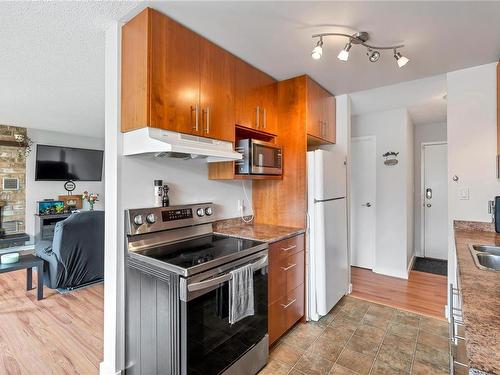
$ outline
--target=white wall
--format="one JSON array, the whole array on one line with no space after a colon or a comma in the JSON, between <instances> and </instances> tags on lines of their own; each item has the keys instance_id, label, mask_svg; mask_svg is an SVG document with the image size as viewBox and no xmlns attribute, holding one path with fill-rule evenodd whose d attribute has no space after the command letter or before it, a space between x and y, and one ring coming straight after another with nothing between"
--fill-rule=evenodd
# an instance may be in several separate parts
<instances>
[{"instance_id":1,"label":"white wall","mask_svg":"<svg viewBox=\"0 0 500 375\"><path fill-rule=\"evenodd\" d=\"M413 135L412 124L408 122L407 109L399 109L352 117L352 137L372 135L376 136L377 165L376 176L376 238L374 272L398 277L407 278L408 247L412 241L408 222L413 214L408 195L408 185L413 163L413 154L409 149L409 143L413 141ZM394 166L385 166L382 154L388 151L399 152L399 163Z\"/></svg>"},{"instance_id":2,"label":"white wall","mask_svg":"<svg viewBox=\"0 0 500 375\"><path fill-rule=\"evenodd\" d=\"M449 223L449 255L448 281L455 283L455 269L456 265L453 235L453 219L491 222L491 216L487 213L488 200L492 200L496 195L500 195L500 184L496 177L497 132L496 113L497 106L496 85L496 62L494 63L452 72L447 74L448 98L447 118L448 128L448 201ZM469 188L469 200L459 200L459 191L464 188ZM460 179L456 182L451 181L454 174Z\"/></svg>"},{"instance_id":3,"label":"white wall","mask_svg":"<svg viewBox=\"0 0 500 375\"><path fill-rule=\"evenodd\" d=\"M447 141L447 125L445 121L441 123L425 124L415 126L414 160L415 169L414 172L415 189L414 200L415 213L414 217L415 243L415 255L419 256L423 256L423 251L421 237L421 220L423 192L421 190L421 147L422 143Z\"/></svg>"},{"instance_id":4,"label":"white wall","mask_svg":"<svg viewBox=\"0 0 500 375\"><path fill-rule=\"evenodd\" d=\"M153 207L153 180L162 179L170 188L169 196L171 205L205 202L213 202L215 206L215 215L216 219L238 217L237 201L245 198L242 186L242 181L224 181L208 180L208 165L203 159L197 160L187 160L168 158L162 158L158 159L150 155L128 156L122 158L122 164L123 174L121 183L123 191L123 208ZM245 181L244 184L250 203L252 199L251 181ZM250 214L250 205L245 201L245 214Z\"/></svg>"},{"instance_id":5,"label":"white wall","mask_svg":"<svg viewBox=\"0 0 500 375\"><path fill-rule=\"evenodd\" d=\"M406 205L407 223L406 240L407 252L406 265L408 270L414 254L414 193L415 189L414 180L414 135L415 137L414 125L407 111L406 113L405 130L406 149L405 152L407 158L406 173Z\"/></svg>"},{"instance_id":6,"label":"white wall","mask_svg":"<svg viewBox=\"0 0 500 375\"><path fill-rule=\"evenodd\" d=\"M28 129L28 136L33 140L32 150L26 161L26 231L31 237L36 233L35 222L35 215L37 208L36 202L48 198L57 200L59 195L67 195L63 181L35 181L36 143L40 144L83 148L100 149L104 149L104 138L88 137L79 135L35 129ZM99 194L99 201L95 204L95 209L100 210L104 210L104 172L103 175L103 180L98 182L84 181L80 181L76 182L76 188L73 194L81 194L85 190Z\"/></svg>"}]
</instances>

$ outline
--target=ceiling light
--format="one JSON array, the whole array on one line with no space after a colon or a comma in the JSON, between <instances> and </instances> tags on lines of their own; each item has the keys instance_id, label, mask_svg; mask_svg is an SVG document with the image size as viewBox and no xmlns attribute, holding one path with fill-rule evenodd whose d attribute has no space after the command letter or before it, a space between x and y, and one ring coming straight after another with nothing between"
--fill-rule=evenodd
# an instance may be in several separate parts
<instances>
[{"instance_id":1,"label":"ceiling light","mask_svg":"<svg viewBox=\"0 0 500 375\"><path fill-rule=\"evenodd\" d=\"M312 51L311 55L313 59L318 60L322 57L322 48L323 42L321 36L320 38L316 45Z\"/></svg>"},{"instance_id":2,"label":"ceiling light","mask_svg":"<svg viewBox=\"0 0 500 375\"><path fill-rule=\"evenodd\" d=\"M401 68L406 65L409 61L409 59L401 54L401 53L394 51L394 57L396 60L399 67Z\"/></svg>"},{"instance_id":3,"label":"ceiling light","mask_svg":"<svg viewBox=\"0 0 500 375\"><path fill-rule=\"evenodd\" d=\"M349 34L333 32L324 33L320 33L312 35L313 38L319 38L319 39L311 54L312 58L317 60L322 57L323 37L330 36L342 37L348 40L343 49L338 54L338 59L344 62L348 61L349 57L349 51L353 45L359 45L367 48L367 55L370 62L375 62L379 61L382 54L385 51L394 50L394 56L400 68L408 63L409 59L396 51L405 47L405 44L397 44L382 46L376 46L369 43L370 36L368 32L360 31L361 32L356 32L350 35Z\"/></svg>"},{"instance_id":4,"label":"ceiling light","mask_svg":"<svg viewBox=\"0 0 500 375\"><path fill-rule=\"evenodd\" d=\"M380 52L378 51L374 51L370 49L369 48L367 54L369 58L370 63L371 62L377 62L379 60L380 56Z\"/></svg>"},{"instance_id":5,"label":"ceiling light","mask_svg":"<svg viewBox=\"0 0 500 375\"><path fill-rule=\"evenodd\" d=\"M338 57L338 59L345 62L348 60L349 56L349 51L351 48L352 47L351 42L350 42L346 44L343 50L341 50L337 57Z\"/></svg>"}]
</instances>

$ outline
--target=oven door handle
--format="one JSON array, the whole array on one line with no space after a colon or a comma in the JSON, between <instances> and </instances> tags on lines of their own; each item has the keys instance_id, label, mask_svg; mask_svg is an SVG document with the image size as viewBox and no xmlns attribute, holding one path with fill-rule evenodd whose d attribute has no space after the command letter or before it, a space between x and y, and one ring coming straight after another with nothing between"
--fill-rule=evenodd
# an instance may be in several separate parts
<instances>
[{"instance_id":1,"label":"oven door handle","mask_svg":"<svg viewBox=\"0 0 500 375\"><path fill-rule=\"evenodd\" d=\"M187 288L189 292L197 291L212 287L230 280L232 277L230 273L228 273L223 275L203 281L195 283L189 284ZM268 257L267 255L257 261L251 264L253 271L255 271L267 265L268 263Z\"/></svg>"}]
</instances>

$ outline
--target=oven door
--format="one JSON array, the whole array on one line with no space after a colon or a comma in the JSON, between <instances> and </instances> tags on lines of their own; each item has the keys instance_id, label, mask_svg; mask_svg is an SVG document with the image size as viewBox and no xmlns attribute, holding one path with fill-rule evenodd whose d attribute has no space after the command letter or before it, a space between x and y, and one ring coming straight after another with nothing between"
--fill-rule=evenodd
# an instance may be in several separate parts
<instances>
[{"instance_id":1,"label":"oven door","mask_svg":"<svg viewBox=\"0 0 500 375\"><path fill-rule=\"evenodd\" d=\"M181 374L193 374L200 375L221 374L249 350L264 338L268 330L268 279L267 254L266 250L230 264L181 281ZM231 269L237 268L249 263L253 263L254 267L253 279L254 283L254 315L247 317L232 325L228 323L229 304L228 285L230 277L228 273Z\"/></svg>"},{"instance_id":2,"label":"oven door","mask_svg":"<svg viewBox=\"0 0 500 375\"><path fill-rule=\"evenodd\" d=\"M271 143L256 140L252 140L251 151L251 174L261 174L282 175L282 151L281 147Z\"/></svg>"}]
</instances>

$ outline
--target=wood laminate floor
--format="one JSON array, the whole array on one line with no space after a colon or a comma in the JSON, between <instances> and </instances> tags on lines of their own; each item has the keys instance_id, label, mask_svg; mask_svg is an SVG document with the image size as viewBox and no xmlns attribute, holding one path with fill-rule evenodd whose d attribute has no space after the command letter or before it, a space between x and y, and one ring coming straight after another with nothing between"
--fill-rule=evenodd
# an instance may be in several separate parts
<instances>
[{"instance_id":1,"label":"wood laminate floor","mask_svg":"<svg viewBox=\"0 0 500 375\"><path fill-rule=\"evenodd\" d=\"M447 299L447 277L418 271L411 271L408 280L377 274L369 270L356 267L351 267L351 275L353 290L351 296L361 299L382 304L404 310L444 320L445 318L444 312Z\"/></svg>"},{"instance_id":2,"label":"wood laminate floor","mask_svg":"<svg viewBox=\"0 0 500 375\"><path fill-rule=\"evenodd\" d=\"M33 375L58 374L76 374L89 375L98 374L99 364L102 360L103 342L103 285L99 284L63 295L52 289L44 288L44 300L36 301L36 289L26 292L26 271L22 270L0 275L0 374L12 375L23 374Z\"/></svg>"}]
</instances>

